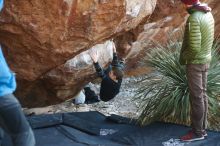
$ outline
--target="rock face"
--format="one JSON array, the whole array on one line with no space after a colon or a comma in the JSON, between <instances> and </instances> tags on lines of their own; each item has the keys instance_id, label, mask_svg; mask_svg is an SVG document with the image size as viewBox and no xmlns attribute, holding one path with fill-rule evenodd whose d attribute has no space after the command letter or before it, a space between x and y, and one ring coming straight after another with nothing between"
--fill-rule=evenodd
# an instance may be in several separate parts
<instances>
[{"instance_id":1,"label":"rock face","mask_svg":"<svg viewBox=\"0 0 220 146\"><path fill-rule=\"evenodd\" d=\"M132 70L132 74L136 75L141 74L148 72L149 72L150 68L145 66L140 66L140 63L137 69L137 64L143 56L144 52L148 51L149 49L158 44L162 44L167 42L171 37L171 34L174 35L176 31L178 33L179 31L185 24L187 13L185 9L179 0L175 1L171 0L163 1L165 0L157 0L157 4L154 13L148 18L147 23L144 23L140 25L134 30L132 31L135 35L136 40L131 50L127 56L127 58L129 58L128 64L129 68L129 70ZM135 67L135 71L133 71L134 69Z\"/></svg>"},{"instance_id":2,"label":"rock face","mask_svg":"<svg viewBox=\"0 0 220 146\"><path fill-rule=\"evenodd\" d=\"M138 26L141 22L145 21L148 16L152 14L156 4L156 0L82 0L33 0L27 1L7 0L0 17L0 41L3 47L4 52L12 70L16 72L19 83L18 89L18 93L26 105L34 106L54 103L53 101L59 101L63 99L57 98L56 95L64 95L56 92L52 89L59 88L61 83L63 85L69 84L61 81L67 79L56 80L54 81L50 80L52 75L54 76L54 69L62 76L68 74L61 71L66 61L72 58L78 58L79 54L100 43L112 38L117 35L130 30ZM90 63L89 69L84 70L76 69L79 73L71 73L75 78L73 84L78 86L73 86L75 91L71 91L70 95L75 93L77 89L82 87L83 82L90 77L92 67ZM49 83L53 83L56 87L51 88ZM75 80L78 78L77 74L80 74L82 79ZM94 74L94 69L92 73Z\"/></svg>"},{"instance_id":3,"label":"rock face","mask_svg":"<svg viewBox=\"0 0 220 146\"><path fill-rule=\"evenodd\" d=\"M155 4L155 0L137 0L133 1L117 0L88 0L84 1L78 0L35 0L27 1L7 0L2 15L1 13L0 41L6 48L10 48L9 50L8 57L12 68L18 74L18 78L20 78L32 81L37 79L42 75L50 70L63 63L67 60L77 55L81 52L98 43L114 35L133 28L137 26L141 21L153 12Z\"/></svg>"},{"instance_id":4,"label":"rock face","mask_svg":"<svg viewBox=\"0 0 220 146\"><path fill-rule=\"evenodd\" d=\"M220 35L220 15L219 11L220 9L220 5L218 0L213 0L211 1L210 2L210 7L213 9L212 12L214 14L215 20L215 33L216 37Z\"/></svg>"}]
</instances>

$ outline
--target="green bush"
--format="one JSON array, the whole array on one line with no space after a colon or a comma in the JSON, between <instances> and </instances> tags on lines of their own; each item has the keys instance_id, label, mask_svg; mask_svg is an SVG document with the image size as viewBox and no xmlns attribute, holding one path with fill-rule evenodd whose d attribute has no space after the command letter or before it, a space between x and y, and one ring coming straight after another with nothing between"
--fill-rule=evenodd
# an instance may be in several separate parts
<instances>
[{"instance_id":1,"label":"green bush","mask_svg":"<svg viewBox=\"0 0 220 146\"><path fill-rule=\"evenodd\" d=\"M180 65L179 60L179 55L182 43L171 41L165 46L159 46L155 47L150 51L146 55L143 59L142 63L152 67L155 71L150 75L148 75L138 83L140 87L137 92L135 99L140 102L140 107L139 109L141 113L138 120L141 125L145 125L150 123L154 121L162 121L176 123L181 124L190 125L190 109L189 94L186 75L185 66ZM208 128L217 130L220 129L220 98L219 100L220 92L220 59L218 51L220 44L216 41L213 46L212 57L212 61L210 65L208 77L207 93L209 98Z\"/></svg>"}]
</instances>

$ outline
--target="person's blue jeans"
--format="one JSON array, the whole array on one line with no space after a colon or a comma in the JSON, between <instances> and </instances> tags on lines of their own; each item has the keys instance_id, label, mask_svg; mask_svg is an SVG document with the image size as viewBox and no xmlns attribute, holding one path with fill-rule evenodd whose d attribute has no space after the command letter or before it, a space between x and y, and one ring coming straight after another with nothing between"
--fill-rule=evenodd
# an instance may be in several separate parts
<instances>
[{"instance_id":1,"label":"person's blue jeans","mask_svg":"<svg viewBox=\"0 0 220 146\"><path fill-rule=\"evenodd\" d=\"M10 136L12 140L13 145L16 146L35 146L35 140L33 132L27 121L25 116L21 108L20 104L13 94L9 94L0 98L0 125L4 132L2 132L0 132L0 138L2 138L4 137L4 133L5 132Z\"/></svg>"}]
</instances>

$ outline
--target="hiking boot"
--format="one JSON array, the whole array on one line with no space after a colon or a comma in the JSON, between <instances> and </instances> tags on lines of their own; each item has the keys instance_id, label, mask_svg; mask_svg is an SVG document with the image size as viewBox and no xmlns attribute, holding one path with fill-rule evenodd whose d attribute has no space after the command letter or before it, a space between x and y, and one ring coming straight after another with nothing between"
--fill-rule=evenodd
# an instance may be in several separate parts
<instances>
[{"instance_id":1,"label":"hiking boot","mask_svg":"<svg viewBox=\"0 0 220 146\"><path fill-rule=\"evenodd\" d=\"M192 130L190 131L185 135L180 138L182 141L190 142L194 141L203 140L204 138L204 136L203 135L199 135L195 134Z\"/></svg>"}]
</instances>

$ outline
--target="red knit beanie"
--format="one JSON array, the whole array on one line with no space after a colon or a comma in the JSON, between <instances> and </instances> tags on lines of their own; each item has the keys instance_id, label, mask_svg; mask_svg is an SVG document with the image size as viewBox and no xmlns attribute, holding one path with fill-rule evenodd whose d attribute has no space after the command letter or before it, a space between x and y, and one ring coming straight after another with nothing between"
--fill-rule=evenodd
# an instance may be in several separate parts
<instances>
[{"instance_id":1,"label":"red knit beanie","mask_svg":"<svg viewBox=\"0 0 220 146\"><path fill-rule=\"evenodd\" d=\"M184 4L191 5L195 4L199 2L199 0L181 0Z\"/></svg>"}]
</instances>

